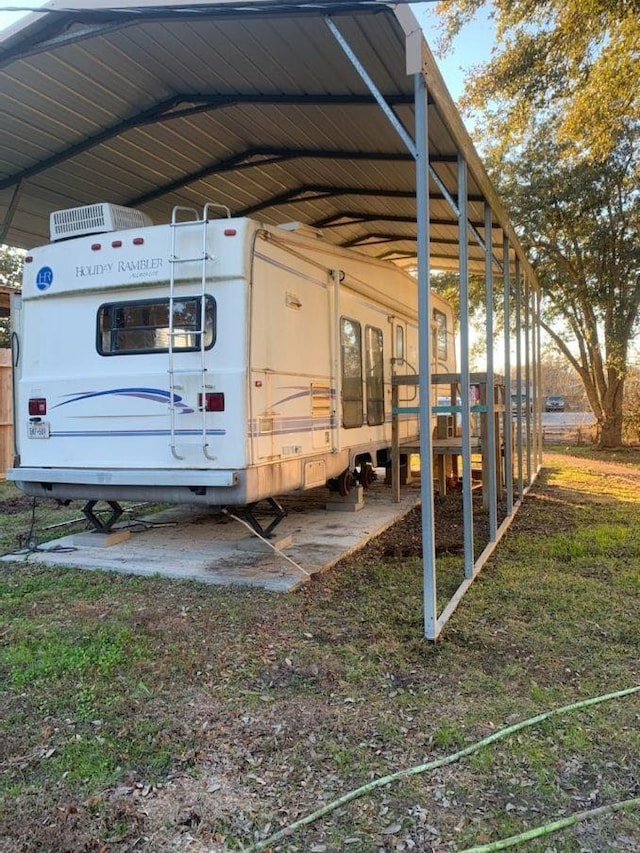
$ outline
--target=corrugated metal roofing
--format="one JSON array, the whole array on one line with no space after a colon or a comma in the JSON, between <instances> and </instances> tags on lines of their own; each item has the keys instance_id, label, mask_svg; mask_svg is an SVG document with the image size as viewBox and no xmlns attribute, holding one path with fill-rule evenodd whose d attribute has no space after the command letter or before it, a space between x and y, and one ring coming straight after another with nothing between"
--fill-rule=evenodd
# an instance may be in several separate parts
<instances>
[{"instance_id":1,"label":"corrugated metal roofing","mask_svg":"<svg viewBox=\"0 0 640 853\"><path fill-rule=\"evenodd\" d=\"M190 3L125 3L113 10L101 0L90 3L66 3L62 11L53 2L0 36L0 87L4 108L0 130L0 218L4 223L3 242L27 248L48 241L50 211L100 201L137 206L158 222L169 221L174 204L200 208L209 200L229 207L234 215L248 214L272 224L296 220L322 228L330 240L377 256L412 262L416 251L415 161L327 26L327 16L334 22L410 136L414 136L413 81L406 71L405 36L419 26L406 5L366 0L277 2L273 0L221 0L201 5ZM504 232L517 248L517 240L425 44L424 67L430 92L429 135L431 164L450 195L457 197L456 156L461 149L469 165L469 219L482 234L485 199L494 214L493 242L500 257ZM431 251L433 266L457 267L458 219L436 182L430 181ZM483 249L470 237L470 266L483 264Z\"/></svg>"}]
</instances>

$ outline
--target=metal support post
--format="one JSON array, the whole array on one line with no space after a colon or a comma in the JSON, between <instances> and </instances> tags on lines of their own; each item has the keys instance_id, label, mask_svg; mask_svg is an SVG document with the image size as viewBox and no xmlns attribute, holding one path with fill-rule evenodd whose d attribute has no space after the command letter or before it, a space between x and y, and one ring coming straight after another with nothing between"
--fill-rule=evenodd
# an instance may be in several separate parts
<instances>
[{"instance_id":1,"label":"metal support post","mask_svg":"<svg viewBox=\"0 0 640 853\"><path fill-rule=\"evenodd\" d=\"M428 188L429 176L428 153L428 102L426 86L422 71L414 75L416 142L416 184L418 275L419 373L419 400L421 479L421 505L423 556L423 587L424 633L427 638L436 639L438 635L436 569L433 492L433 455L431 431L431 389L430 356L432 345L429 252L429 203Z\"/></svg>"},{"instance_id":2,"label":"metal support post","mask_svg":"<svg viewBox=\"0 0 640 853\"><path fill-rule=\"evenodd\" d=\"M515 303L516 325L515 332L516 342L516 423L517 435L516 439L518 462L518 498L522 499L524 487L523 456L523 442L522 431L523 427L522 412L522 318L522 296L520 266L520 259L516 256L515 269Z\"/></svg>"},{"instance_id":3,"label":"metal support post","mask_svg":"<svg viewBox=\"0 0 640 853\"><path fill-rule=\"evenodd\" d=\"M488 509L489 517L489 541L495 541L497 532L496 437L494 365L493 351L494 347L493 273L492 266L492 211L489 205L485 203L484 218L485 241L486 245L485 256L485 297L487 374L486 395L487 411L486 415L487 429L486 433L487 447L482 447L483 467L488 466L487 475L483 477L483 488L486 479L489 494L485 498L485 505Z\"/></svg>"},{"instance_id":4,"label":"metal support post","mask_svg":"<svg viewBox=\"0 0 640 853\"><path fill-rule=\"evenodd\" d=\"M525 377L526 389L525 393L526 407L525 417L526 429L526 452L527 456L526 460L527 482L529 486L532 482L532 421L531 416L533 404L531 390L532 377L531 370L531 307L530 302L531 294L529 277L525 277L524 288L524 331L525 353Z\"/></svg>"},{"instance_id":5,"label":"metal support post","mask_svg":"<svg viewBox=\"0 0 640 853\"><path fill-rule=\"evenodd\" d=\"M458 221L460 300L461 403L462 411L462 434L461 438L463 470L463 488L464 568L466 579L472 578L474 573L473 509L472 502L472 478L470 440L471 425L470 420L470 377L469 354L469 312L468 249L467 230L468 208L467 185L467 165L463 156L458 152L458 195L460 211Z\"/></svg>"},{"instance_id":6,"label":"metal support post","mask_svg":"<svg viewBox=\"0 0 640 853\"><path fill-rule=\"evenodd\" d=\"M537 358L536 362L540 400L540 404L537 410L537 431L539 452L537 466L538 471L543 463L542 424L542 410L543 406L542 391L541 342L541 293L537 287L536 292L536 310L535 323L537 346L536 350L537 354Z\"/></svg>"},{"instance_id":7,"label":"metal support post","mask_svg":"<svg viewBox=\"0 0 640 853\"><path fill-rule=\"evenodd\" d=\"M394 503L399 503L401 498L400 489L400 460L399 437L399 416L398 412L399 402L399 387L395 382L392 386L392 426L391 449L391 472L392 494Z\"/></svg>"},{"instance_id":8,"label":"metal support post","mask_svg":"<svg viewBox=\"0 0 640 853\"><path fill-rule=\"evenodd\" d=\"M504 443L504 461L506 496L506 507L507 517L513 513L513 452L512 438L513 432L512 428L513 420L511 398L511 330L510 326L511 318L510 290L511 286L509 258L509 238L503 237L503 306L504 328L504 366L505 388Z\"/></svg>"},{"instance_id":9,"label":"metal support post","mask_svg":"<svg viewBox=\"0 0 640 853\"><path fill-rule=\"evenodd\" d=\"M532 406L532 446L533 450L532 457L532 480L534 479L538 468L538 463L540 448L538 425L540 405L540 392L538 368L537 323L537 298L535 286L532 282L530 289L531 319L531 367L532 395L533 399Z\"/></svg>"}]
</instances>

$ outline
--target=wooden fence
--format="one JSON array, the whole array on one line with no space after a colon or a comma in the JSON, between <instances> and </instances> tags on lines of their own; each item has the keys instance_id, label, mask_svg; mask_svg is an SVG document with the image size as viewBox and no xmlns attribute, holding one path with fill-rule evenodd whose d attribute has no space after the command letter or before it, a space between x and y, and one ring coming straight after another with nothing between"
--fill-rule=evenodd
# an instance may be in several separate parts
<instances>
[{"instance_id":1,"label":"wooden fence","mask_svg":"<svg viewBox=\"0 0 640 853\"><path fill-rule=\"evenodd\" d=\"M11 359L11 353L9 349L0 349L0 479L5 479L6 471L13 465L13 429L12 406Z\"/></svg>"},{"instance_id":2,"label":"wooden fence","mask_svg":"<svg viewBox=\"0 0 640 853\"><path fill-rule=\"evenodd\" d=\"M597 424L582 423L584 424L543 426L542 436L544 444L559 444L582 445L594 443L597 439Z\"/></svg>"}]
</instances>

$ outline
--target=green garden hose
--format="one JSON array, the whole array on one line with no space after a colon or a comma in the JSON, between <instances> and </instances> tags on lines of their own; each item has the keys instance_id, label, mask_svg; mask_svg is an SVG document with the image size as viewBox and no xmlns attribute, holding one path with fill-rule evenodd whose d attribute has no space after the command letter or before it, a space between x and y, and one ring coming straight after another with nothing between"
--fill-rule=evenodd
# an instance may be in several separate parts
<instances>
[{"instance_id":1,"label":"green garden hose","mask_svg":"<svg viewBox=\"0 0 640 853\"><path fill-rule=\"evenodd\" d=\"M628 696L640 691L640 685L611 693L576 702L538 715L500 730L473 744L453 754L379 778L347 793L263 840L257 842L245 850L245 853L258 853L289 836L301 827L306 826L346 804L378 788L400 779L419 774L450 764L518 731L535 725L553 716L557 716L615 699ZM585 812L541 827L540 836L600 813L602 809L595 809L591 813ZM530 836L526 833L520 836L493 843L501 846L486 845L482 847L474 847L460 853L478 853L504 849ZM606 808L609 812L638 804L638 800L629 800Z\"/></svg>"},{"instance_id":2,"label":"green garden hose","mask_svg":"<svg viewBox=\"0 0 640 853\"><path fill-rule=\"evenodd\" d=\"M512 847L525 841L535 839L567 827L574 825L579 822L606 814L640 806L640 797L581 812L572 815L529 830L514 836L494 842L477 846L460 851L460 853L492 853Z\"/></svg>"}]
</instances>

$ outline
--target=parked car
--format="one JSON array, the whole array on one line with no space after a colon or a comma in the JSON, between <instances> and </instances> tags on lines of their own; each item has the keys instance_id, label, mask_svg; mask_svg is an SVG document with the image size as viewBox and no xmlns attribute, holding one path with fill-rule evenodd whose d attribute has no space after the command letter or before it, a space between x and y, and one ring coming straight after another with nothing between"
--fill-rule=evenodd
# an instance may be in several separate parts
<instances>
[{"instance_id":1,"label":"parked car","mask_svg":"<svg viewBox=\"0 0 640 853\"><path fill-rule=\"evenodd\" d=\"M545 398L545 402L544 406L545 412L564 412L566 406L564 397L557 395L550 395Z\"/></svg>"}]
</instances>

